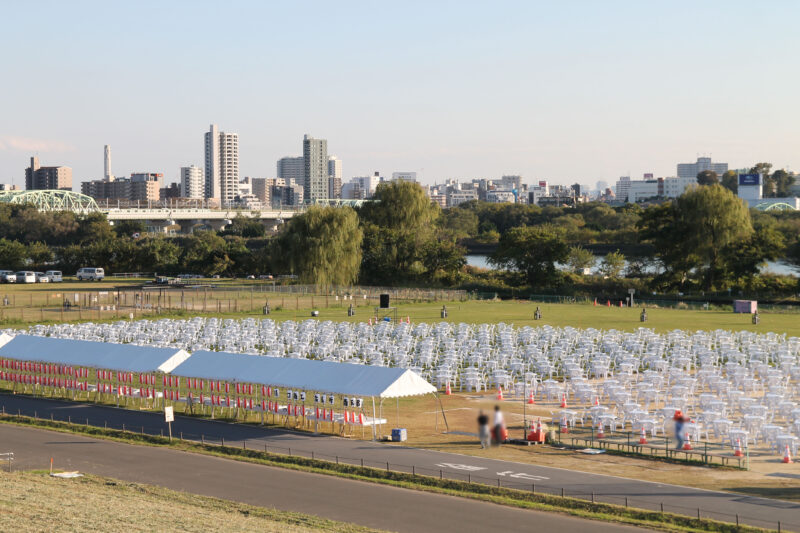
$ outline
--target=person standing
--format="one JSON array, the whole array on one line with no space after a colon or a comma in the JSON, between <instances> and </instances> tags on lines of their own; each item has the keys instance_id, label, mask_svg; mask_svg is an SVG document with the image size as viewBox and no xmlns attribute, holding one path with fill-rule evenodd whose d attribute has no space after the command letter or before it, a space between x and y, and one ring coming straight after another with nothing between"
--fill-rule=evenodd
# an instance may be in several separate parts
<instances>
[{"instance_id":1,"label":"person standing","mask_svg":"<svg viewBox=\"0 0 800 533\"><path fill-rule=\"evenodd\" d=\"M479 435L481 446L484 449L489 447L491 438L490 434L489 423L489 417L485 414L483 410L480 410L478 418L479 431Z\"/></svg>"},{"instance_id":2,"label":"person standing","mask_svg":"<svg viewBox=\"0 0 800 533\"><path fill-rule=\"evenodd\" d=\"M495 405L494 424L494 435L495 441L498 446L504 442L505 438L505 427L504 418L499 405Z\"/></svg>"},{"instance_id":3,"label":"person standing","mask_svg":"<svg viewBox=\"0 0 800 533\"><path fill-rule=\"evenodd\" d=\"M682 414L681 410L676 410L674 415L675 429L675 435L677 443L676 449L679 450L683 449L685 437L684 432L684 425L687 420Z\"/></svg>"}]
</instances>

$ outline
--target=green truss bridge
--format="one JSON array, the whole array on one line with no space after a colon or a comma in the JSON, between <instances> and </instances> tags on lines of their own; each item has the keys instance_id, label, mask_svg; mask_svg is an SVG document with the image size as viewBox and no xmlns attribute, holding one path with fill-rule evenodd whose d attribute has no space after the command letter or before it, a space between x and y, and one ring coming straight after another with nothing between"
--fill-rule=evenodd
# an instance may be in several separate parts
<instances>
[{"instance_id":1,"label":"green truss bridge","mask_svg":"<svg viewBox=\"0 0 800 533\"><path fill-rule=\"evenodd\" d=\"M99 207L93 198L83 194L71 191L63 190L33 190L19 191L16 190L12 191L0 191L0 203L19 204L28 204L33 205L41 211L72 211L78 213L86 213L99 211Z\"/></svg>"}]
</instances>

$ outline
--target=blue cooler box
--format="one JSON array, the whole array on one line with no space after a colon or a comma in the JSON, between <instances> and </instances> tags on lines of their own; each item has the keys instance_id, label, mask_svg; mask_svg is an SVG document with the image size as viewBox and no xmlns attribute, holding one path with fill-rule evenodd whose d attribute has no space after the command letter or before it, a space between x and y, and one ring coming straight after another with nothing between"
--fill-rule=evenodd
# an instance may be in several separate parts
<instances>
[{"instance_id":1,"label":"blue cooler box","mask_svg":"<svg viewBox=\"0 0 800 533\"><path fill-rule=\"evenodd\" d=\"M403 442L407 440L407 428L393 428L391 434L391 440L394 442Z\"/></svg>"}]
</instances>

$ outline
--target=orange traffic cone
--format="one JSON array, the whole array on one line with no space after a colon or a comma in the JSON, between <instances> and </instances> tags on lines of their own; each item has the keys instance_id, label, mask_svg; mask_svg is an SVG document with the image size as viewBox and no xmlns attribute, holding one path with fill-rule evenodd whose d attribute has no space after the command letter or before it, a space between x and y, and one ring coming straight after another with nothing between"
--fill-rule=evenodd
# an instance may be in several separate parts
<instances>
[{"instance_id":1,"label":"orange traffic cone","mask_svg":"<svg viewBox=\"0 0 800 533\"><path fill-rule=\"evenodd\" d=\"M595 298L593 302L593 306L597 306L597 298Z\"/></svg>"},{"instance_id":2,"label":"orange traffic cone","mask_svg":"<svg viewBox=\"0 0 800 533\"><path fill-rule=\"evenodd\" d=\"M447 381L446 385L446 389L445 393L446 395L450 395L452 394L451 387L449 381Z\"/></svg>"},{"instance_id":3,"label":"orange traffic cone","mask_svg":"<svg viewBox=\"0 0 800 533\"><path fill-rule=\"evenodd\" d=\"M784 457L782 462L788 464L793 463L788 445L786 445L785 448L785 452Z\"/></svg>"},{"instance_id":4,"label":"orange traffic cone","mask_svg":"<svg viewBox=\"0 0 800 533\"><path fill-rule=\"evenodd\" d=\"M619 301L619 307L622 308L623 306L623 302L621 301Z\"/></svg>"},{"instance_id":5,"label":"orange traffic cone","mask_svg":"<svg viewBox=\"0 0 800 533\"><path fill-rule=\"evenodd\" d=\"M604 430L602 422L598 422L598 425L596 437L599 439L601 439L605 437L604 432Z\"/></svg>"},{"instance_id":6,"label":"orange traffic cone","mask_svg":"<svg viewBox=\"0 0 800 533\"><path fill-rule=\"evenodd\" d=\"M563 408L567 408L567 406L566 393L562 394L562 399L560 407Z\"/></svg>"},{"instance_id":7,"label":"orange traffic cone","mask_svg":"<svg viewBox=\"0 0 800 533\"><path fill-rule=\"evenodd\" d=\"M595 406L599 406L600 405L599 396L596 396L594 404Z\"/></svg>"},{"instance_id":8,"label":"orange traffic cone","mask_svg":"<svg viewBox=\"0 0 800 533\"><path fill-rule=\"evenodd\" d=\"M497 395L496 393L496 398L498 401L502 401L504 400L502 388L501 386L498 386Z\"/></svg>"},{"instance_id":9,"label":"orange traffic cone","mask_svg":"<svg viewBox=\"0 0 800 533\"><path fill-rule=\"evenodd\" d=\"M607 301L607 307L611 307L610 300L609 298Z\"/></svg>"},{"instance_id":10,"label":"orange traffic cone","mask_svg":"<svg viewBox=\"0 0 800 533\"><path fill-rule=\"evenodd\" d=\"M569 427L567 423L567 419L565 415L564 417L561 418L561 423L560 432L563 433L569 433Z\"/></svg>"},{"instance_id":11,"label":"orange traffic cone","mask_svg":"<svg viewBox=\"0 0 800 533\"><path fill-rule=\"evenodd\" d=\"M683 450L688 451L692 450L693 448L691 444L690 435L687 431L686 435L686 439L683 448Z\"/></svg>"},{"instance_id":12,"label":"orange traffic cone","mask_svg":"<svg viewBox=\"0 0 800 533\"><path fill-rule=\"evenodd\" d=\"M641 435L639 440L639 444L647 444L646 432L645 431L644 427L642 427L641 431Z\"/></svg>"},{"instance_id":13,"label":"orange traffic cone","mask_svg":"<svg viewBox=\"0 0 800 533\"><path fill-rule=\"evenodd\" d=\"M529 396L527 403L530 404L535 404L535 402L533 392L531 392L530 391Z\"/></svg>"},{"instance_id":14,"label":"orange traffic cone","mask_svg":"<svg viewBox=\"0 0 800 533\"><path fill-rule=\"evenodd\" d=\"M743 453L741 448L740 439L737 438L736 443L734 450L734 456L738 457L742 457Z\"/></svg>"}]
</instances>

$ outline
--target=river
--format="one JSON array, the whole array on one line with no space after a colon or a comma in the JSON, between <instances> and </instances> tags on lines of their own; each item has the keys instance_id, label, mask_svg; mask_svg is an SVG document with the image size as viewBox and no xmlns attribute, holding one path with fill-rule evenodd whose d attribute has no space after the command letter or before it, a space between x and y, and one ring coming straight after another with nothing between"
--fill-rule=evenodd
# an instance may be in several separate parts
<instances>
[{"instance_id":1,"label":"river","mask_svg":"<svg viewBox=\"0 0 800 533\"><path fill-rule=\"evenodd\" d=\"M800 277L800 267L781 261L768 261L762 272L783 275L792 275L796 277ZM466 257L468 265L483 268L492 268L488 261L488 255L484 254L468 254ZM593 274L597 273L602 258L598 256L592 269ZM562 269L565 265L557 265ZM626 267L627 269L627 260Z\"/></svg>"}]
</instances>

